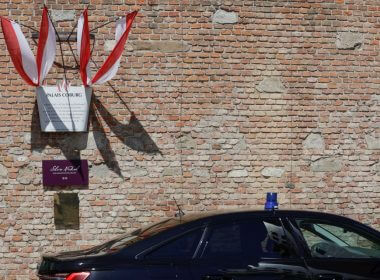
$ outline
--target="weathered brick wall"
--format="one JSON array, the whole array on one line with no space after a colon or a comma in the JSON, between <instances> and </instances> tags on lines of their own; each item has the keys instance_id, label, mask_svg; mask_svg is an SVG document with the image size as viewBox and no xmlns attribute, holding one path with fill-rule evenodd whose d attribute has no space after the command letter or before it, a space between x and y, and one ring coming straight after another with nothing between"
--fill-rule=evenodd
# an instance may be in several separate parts
<instances>
[{"instance_id":1,"label":"weathered brick wall","mask_svg":"<svg viewBox=\"0 0 380 280\"><path fill-rule=\"evenodd\" d=\"M108 84L94 87L89 133L41 133L34 89L23 82L15 72L1 35L0 62L0 279L34 279L41 254L80 248L99 243L125 231L174 214L174 197L188 212L227 208L263 206L266 191L279 191L281 208L316 209L345 215L380 228L380 124L379 120L380 80L380 2L376 0L355 1L351 0L233 1L215 0L195 1L143 0L127 1L109 0L100 1L46 1L59 31L71 31L81 10L88 4L91 28L132 10L140 9L123 56L118 75ZM41 181L41 160L46 159L74 159L79 157L90 162L90 184L88 188L43 188ZM53 218L53 194L60 191L80 193L80 230L55 230ZM38 29L43 2L39 1L18 0L2 1L0 5L2 15ZM97 30L93 58L99 65L112 48L114 23ZM62 68L54 67L48 76L48 84L53 85L64 76ZM68 68L67 75L73 85L81 85L78 70ZM63 45L66 66L75 67L75 62L67 45ZM23 28L27 37L31 39L31 31ZM58 47L56 61L62 63ZM137 119L131 118L132 111Z\"/></svg>"}]
</instances>

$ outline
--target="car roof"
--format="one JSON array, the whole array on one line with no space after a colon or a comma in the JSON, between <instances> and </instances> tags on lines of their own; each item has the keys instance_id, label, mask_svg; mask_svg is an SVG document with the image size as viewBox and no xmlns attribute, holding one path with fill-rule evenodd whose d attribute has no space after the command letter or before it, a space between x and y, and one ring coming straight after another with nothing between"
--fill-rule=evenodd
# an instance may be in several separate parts
<instances>
[{"instance_id":1,"label":"car roof","mask_svg":"<svg viewBox=\"0 0 380 280\"><path fill-rule=\"evenodd\" d=\"M320 212L309 210L297 210L287 209L265 210L261 208L240 208L238 209L223 209L211 211L199 212L187 214L181 216L175 217L175 218L184 222L192 221L204 218L222 215L239 214L277 214L283 216L283 215L296 216L303 216L305 215L310 216L323 215L321 216L329 215L327 216L343 217L338 215L325 212Z\"/></svg>"},{"instance_id":2,"label":"car roof","mask_svg":"<svg viewBox=\"0 0 380 280\"><path fill-rule=\"evenodd\" d=\"M165 219L153 224L148 225L131 233L133 235L137 235L141 238L145 238L154 234L182 225L186 225L196 223L207 223L211 222L215 223L222 222L229 220L242 219L254 216L270 218L271 217L301 218L307 218L333 221L334 223L339 221L349 225L355 225L368 228L369 227L356 221L346 217L328 213L322 212L303 210L269 210L271 211L255 208L240 208L238 209L224 209L213 211L208 211L185 214L181 211L181 215Z\"/></svg>"},{"instance_id":3,"label":"car roof","mask_svg":"<svg viewBox=\"0 0 380 280\"><path fill-rule=\"evenodd\" d=\"M173 218L177 220L181 224L194 221L206 219L211 219L216 218L220 216L231 216L239 215L237 216L252 215L272 216L283 217L296 218L298 217L320 219L326 218L335 220L339 219L349 223L354 223L359 224L359 222L347 217L339 215L326 212L317 211L309 210L299 210L287 209L265 210L262 208L239 208L237 209L222 209L213 211L209 211L193 213L187 214Z\"/></svg>"}]
</instances>

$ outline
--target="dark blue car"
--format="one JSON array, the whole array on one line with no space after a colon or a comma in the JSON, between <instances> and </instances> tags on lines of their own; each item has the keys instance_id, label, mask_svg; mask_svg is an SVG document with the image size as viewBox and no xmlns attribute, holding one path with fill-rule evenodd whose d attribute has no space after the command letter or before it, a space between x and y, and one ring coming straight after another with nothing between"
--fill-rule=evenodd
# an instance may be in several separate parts
<instances>
[{"instance_id":1,"label":"dark blue car","mask_svg":"<svg viewBox=\"0 0 380 280\"><path fill-rule=\"evenodd\" d=\"M99 246L86 250L62 253L54 256L44 256L38 272L40 279L61 280L168 280L174 279L191 280L343 280L365 279L380 280L380 233L372 228L347 218L330 214L301 211L277 211L251 211L225 212L180 216L163 221L110 241Z\"/></svg>"}]
</instances>

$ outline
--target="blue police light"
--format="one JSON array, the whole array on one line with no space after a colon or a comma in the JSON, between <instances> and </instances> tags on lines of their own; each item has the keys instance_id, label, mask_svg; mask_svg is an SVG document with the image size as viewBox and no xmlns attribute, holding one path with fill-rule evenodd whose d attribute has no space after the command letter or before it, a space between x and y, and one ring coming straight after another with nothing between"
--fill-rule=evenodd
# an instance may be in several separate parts
<instances>
[{"instance_id":1,"label":"blue police light","mask_svg":"<svg viewBox=\"0 0 380 280\"><path fill-rule=\"evenodd\" d=\"M272 192L268 192L266 197L265 210L273 210L278 209L277 194L277 193Z\"/></svg>"}]
</instances>

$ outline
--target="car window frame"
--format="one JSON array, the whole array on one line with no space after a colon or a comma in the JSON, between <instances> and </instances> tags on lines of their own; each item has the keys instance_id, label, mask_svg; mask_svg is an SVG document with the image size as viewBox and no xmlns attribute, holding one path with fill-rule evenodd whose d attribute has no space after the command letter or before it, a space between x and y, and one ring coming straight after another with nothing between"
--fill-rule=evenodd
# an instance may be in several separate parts
<instances>
[{"instance_id":1,"label":"car window frame","mask_svg":"<svg viewBox=\"0 0 380 280\"><path fill-rule=\"evenodd\" d=\"M350 223L344 220L334 219L322 217L323 218L317 217L302 217L298 216L290 218L291 225L298 231L297 235L302 239L303 246L306 253L305 255L305 259L314 260L345 260L349 261L356 260L373 260L380 261L380 258L373 258L369 257L365 258L345 258L341 257L329 258L322 258L313 256L309 246L302 232L302 231L298 225L297 220L304 220L311 221L316 224L323 224L330 225L343 228L352 231L357 234L357 231L366 238L371 240L374 239L380 241L380 237L371 233L370 231L366 231L365 225L354 221Z\"/></svg>"},{"instance_id":2,"label":"car window frame","mask_svg":"<svg viewBox=\"0 0 380 280\"><path fill-rule=\"evenodd\" d=\"M203 254L209 238L212 231L212 227L217 226L224 225L229 223L248 222L254 220L262 222L272 219L277 219L281 225L288 240L291 246L293 246L295 256L292 258L269 258L261 257L256 259L258 262L262 260L298 260L302 259L303 255L300 250L298 245L295 242L295 240L288 228L285 224L282 217L275 215L269 216L251 215L253 216L238 217L240 218L227 219L223 221L212 221L207 224L204 234L200 243L201 247L199 248L198 253L194 258L201 261L206 259L202 259L202 254ZM216 262L220 261L220 259L207 259L207 262L215 261Z\"/></svg>"},{"instance_id":3,"label":"car window frame","mask_svg":"<svg viewBox=\"0 0 380 280\"><path fill-rule=\"evenodd\" d=\"M288 239L292 244L294 247L296 255L297 253L298 258L303 259L305 256L305 252L307 245L301 238L303 238L302 234L301 232L297 233L298 229L293 224L291 219L287 216L280 216L279 218L282 224Z\"/></svg>"},{"instance_id":4,"label":"car window frame","mask_svg":"<svg viewBox=\"0 0 380 280\"><path fill-rule=\"evenodd\" d=\"M158 250L162 247L171 242L185 235L198 230L203 230L201 233L199 240L195 250L191 258L187 259L185 260L187 260L191 260L195 258L198 251L201 245L203 239L205 235L206 227L206 225L201 225L199 226L193 227L188 229L169 238L163 240L154 245L149 247L138 253L135 257L136 260L141 260L150 262L154 262L180 260L184 261L185 259L180 258L182 259L172 257L168 258L164 258L150 259L146 258L148 255L154 251Z\"/></svg>"}]
</instances>

